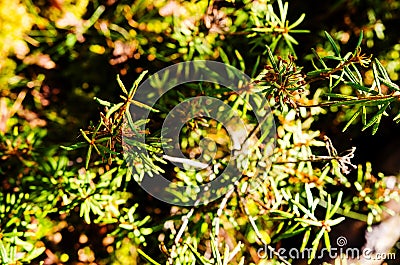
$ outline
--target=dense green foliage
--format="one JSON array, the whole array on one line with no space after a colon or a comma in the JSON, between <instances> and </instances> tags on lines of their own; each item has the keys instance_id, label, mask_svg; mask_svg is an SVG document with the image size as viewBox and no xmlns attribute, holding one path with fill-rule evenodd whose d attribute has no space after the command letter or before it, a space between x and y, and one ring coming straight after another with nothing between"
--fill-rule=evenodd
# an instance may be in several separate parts
<instances>
[{"instance_id":1,"label":"dense green foliage","mask_svg":"<svg viewBox=\"0 0 400 265\"><path fill-rule=\"evenodd\" d=\"M347 1L335 0L316 4L312 12L307 1L204 1L155 1L73 0L57 1L12 0L0 2L0 173L1 177L0 210L0 259L2 264L147 264L290 264L291 260L275 255L262 259L256 251L265 245L274 247L285 244L287 237L300 239L298 249L312 248L309 262L315 257L319 247L331 245L331 229L344 220L354 218L372 224L379 222L385 209L384 203L398 196L397 192L386 187L383 174L398 174L399 167L391 170L369 162L368 152L359 160L349 138L364 139L365 135L388 135L400 121L399 87L400 47L398 34L400 1L391 0ZM155 105L149 121L133 120L130 129L147 122L146 140L147 157L139 153L128 160L124 157L121 136L126 116L137 88L149 75L171 64L196 59L216 60L236 67L250 76L257 90L245 91L258 96L260 104L269 104L276 123L276 146L272 153L255 140L251 153L254 158L243 175L221 199L197 207L180 207L160 202L149 195L136 183L145 172L163 172L176 182L194 185L204 183L218 174L218 167L194 173L176 168L161 158L160 122L174 105L197 95L206 95L221 99L235 109L250 128L258 126L244 102L214 84L188 84L167 94ZM229 135L213 119L192 119L181 132L182 152L192 158L199 156L199 141L205 137L216 139L219 164L224 164L229 148ZM254 191L249 188L250 179L262 180Z\"/></svg>"}]
</instances>

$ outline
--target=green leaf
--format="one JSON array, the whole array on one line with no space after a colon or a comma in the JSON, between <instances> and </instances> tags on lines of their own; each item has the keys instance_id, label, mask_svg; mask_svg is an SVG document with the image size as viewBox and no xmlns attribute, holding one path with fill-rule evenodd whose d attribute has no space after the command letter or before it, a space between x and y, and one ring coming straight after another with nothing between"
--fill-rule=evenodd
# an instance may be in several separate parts
<instances>
[{"instance_id":1,"label":"green leaf","mask_svg":"<svg viewBox=\"0 0 400 265\"><path fill-rule=\"evenodd\" d=\"M313 203L314 199L313 201L313 196L311 191L309 183L305 183L305 190L307 199L307 203L309 208L312 207Z\"/></svg>"},{"instance_id":2,"label":"green leaf","mask_svg":"<svg viewBox=\"0 0 400 265\"><path fill-rule=\"evenodd\" d=\"M314 221L318 222L315 216L306 208L298 202L292 199L289 200L300 209L304 213L310 218ZM299 219L301 219L300 217Z\"/></svg>"},{"instance_id":3,"label":"green leaf","mask_svg":"<svg viewBox=\"0 0 400 265\"><path fill-rule=\"evenodd\" d=\"M373 126L372 131L372 135L375 135L379 127L382 115L380 116L379 116L377 121Z\"/></svg>"},{"instance_id":4,"label":"green leaf","mask_svg":"<svg viewBox=\"0 0 400 265\"><path fill-rule=\"evenodd\" d=\"M146 71L143 71L140 75L135 81L129 92L129 97L132 98L136 91L136 90L139 86L139 84L143 79L148 72L148 70L144 70Z\"/></svg>"},{"instance_id":5,"label":"green leaf","mask_svg":"<svg viewBox=\"0 0 400 265\"><path fill-rule=\"evenodd\" d=\"M154 265L161 265L161 264L157 262L141 250L142 249L137 248L137 250L136 248L137 252L149 262Z\"/></svg>"},{"instance_id":6,"label":"green leaf","mask_svg":"<svg viewBox=\"0 0 400 265\"><path fill-rule=\"evenodd\" d=\"M253 69L251 75L252 78L256 75L257 69L259 65L261 57L262 56L257 56L257 59L253 67Z\"/></svg>"},{"instance_id":7,"label":"green leaf","mask_svg":"<svg viewBox=\"0 0 400 265\"><path fill-rule=\"evenodd\" d=\"M374 218L373 213L371 212L369 212L367 216L367 223L369 226L373 224Z\"/></svg>"},{"instance_id":8,"label":"green leaf","mask_svg":"<svg viewBox=\"0 0 400 265\"><path fill-rule=\"evenodd\" d=\"M71 33L67 34L67 35L65 39L65 45L70 48L72 48L75 44L77 40L77 38L75 34Z\"/></svg>"},{"instance_id":9,"label":"green leaf","mask_svg":"<svg viewBox=\"0 0 400 265\"><path fill-rule=\"evenodd\" d=\"M296 45L298 45L298 44L297 40L293 38L290 34L284 33L283 36L286 40Z\"/></svg>"},{"instance_id":10,"label":"green leaf","mask_svg":"<svg viewBox=\"0 0 400 265\"><path fill-rule=\"evenodd\" d=\"M323 234L324 234L325 228L326 227L322 227L322 229L321 229L312 243L312 245L313 245L311 254L308 260L309 265L310 263L315 257L316 252L318 248L320 240L321 239Z\"/></svg>"},{"instance_id":11,"label":"green leaf","mask_svg":"<svg viewBox=\"0 0 400 265\"><path fill-rule=\"evenodd\" d=\"M341 62L345 60L344 59L340 57L334 56L328 56L330 55L326 56L325 55L324 59L329 59L339 61Z\"/></svg>"},{"instance_id":12,"label":"green leaf","mask_svg":"<svg viewBox=\"0 0 400 265\"><path fill-rule=\"evenodd\" d=\"M117 80L118 84L122 90L127 96L128 94L128 92L125 87L123 83L120 78L120 76L121 75L117 74Z\"/></svg>"},{"instance_id":13,"label":"green leaf","mask_svg":"<svg viewBox=\"0 0 400 265\"><path fill-rule=\"evenodd\" d=\"M371 126L376 123L378 123L379 124L381 117L382 116L384 111L386 110L390 103L390 101L386 103L380 108L380 109L370 120L362 129L362 131L363 131Z\"/></svg>"},{"instance_id":14,"label":"green leaf","mask_svg":"<svg viewBox=\"0 0 400 265\"><path fill-rule=\"evenodd\" d=\"M310 33L310 30L302 30L298 29L300 30L293 29L289 31L291 32L289 33Z\"/></svg>"},{"instance_id":15,"label":"green leaf","mask_svg":"<svg viewBox=\"0 0 400 265\"><path fill-rule=\"evenodd\" d=\"M132 230L134 229L134 225L132 224L125 223L121 223L120 222L119 227L127 230Z\"/></svg>"},{"instance_id":16,"label":"green leaf","mask_svg":"<svg viewBox=\"0 0 400 265\"><path fill-rule=\"evenodd\" d=\"M360 46L362 42L363 38L363 32L361 29L358 41L355 49L354 54L358 53L357 52L357 50Z\"/></svg>"},{"instance_id":17,"label":"green leaf","mask_svg":"<svg viewBox=\"0 0 400 265\"><path fill-rule=\"evenodd\" d=\"M359 108L352 116L349 121L348 121L346 125L343 129L342 132L346 131L346 130L353 122L362 112L362 108Z\"/></svg>"},{"instance_id":18,"label":"green leaf","mask_svg":"<svg viewBox=\"0 0 400 265\"><path fill-rule=\"evenodd\" d=\"M317 52L316 52L314 48L311 48L312 51L315 56L321 64L325 69L329 69L328 68L325 63L320 57ZM307 76L309 75L307 72Z\"/></svg>"},{"instance_id":19,"label":"green leaf","mask_svg":"<svg viewBox=\"0 0 400 265\"><path fill-rule=\"evenodd\" d=\"M278 35L278 36L274 38L272 42L269 46L271 50L271 51L275 51L277 45L281 39L282 37L282 35Z\"/></svg>"},{"instance_id":20,"label":"green leaf","mask_svg":"<svg viewBox=\"0 0 400 265\"><path fill-rule=\"evenodd\" d=\"M112 103L108 102L109 101L102 100L96 97L94 97L94 100L100 104L104 106L108 107L112 106Z\"/></svg>"},{"instance_id":21,"label":"green leaf","mask_svg":"<svg viewBox=\"0 0 400 265\"><path fill-rule=\"evenodd\" d=\"M341 216L343 217L339 217L333 220L326 220L326 224L330 226L334 226L340 223L345 220L345 217Z\"/></svg>"},{"instance_id":22,"label":"green leaf","mask_svg":"<svg viewBox=\"0 0 400 265\"><path fill-rule=\"evenodd\" d=\"M370 88L368 88L357 83L349 82L346 83L346 84L358 90L369 93L373 95L378 95L378 92L374 90L373 90Z\"/></svg>"},{"instance_id":23,"label":"green leaf","mask_svg":"<svg viewBox=\"0 0 400 265\"><path fill-rule=\"evenodd\" d=\"M341 190L338 194L335 204L332 209L326 216L326 220L328 220L333 217L333 216L338 210L340 206L342 199L343 193Z\"/></svg>"},{"instance_id":24,"label":"green leaf","mask_svg":"<svg viewBox=\"0 0 400 265\"><path fill-rule=\"evenodd\" d=\"M153 112L158 112L160 111L152 107L148 106L148 105L141 102L137 101L133 99L131 99L130 102L135 105L142 108L146 109ZM121 97L124 99L125 99L125 97Z\"/></svg>"},{"instance_id":25,"label":"green leaf","mask_svg":"<svg viewBox=\"0 0 400 265\"><path fill-rule=\"evenodd\" d=\"M372 65L373 73L375 84L380 94L382 93L381 88L380 82L379 79L379 75L377 70L376 63L373 63Z\"/></svg>"},{"instance_id":26,"label":"green leaf","mask_svg":"<svg viewBox=\"0 0 400 265\"><path fill-rule=\"evenodd\" d=\"M236 51L235 49L235 53L239 61L239 64L242 71L245 71L245 62L242 56L237 49Z\"/></svg>"},{"instance_id":27,"label":"green leaf","mask_svg":"<svg viewBox=\"0 0 400 265\"><path fill-rule=\"evenodd\" d=\"M34 248L33 250L29 252L27 256L23 259L24 261L29 262L41 255L46 249L46 247L37 247L39 248Z\"/></svg>"},{"instance_id":28,"label":"green leaf","mask_svg":"<svg viewBox=\"0 0 400 265\"><path fill-rule=\"evenodd\" d=\"M356 83L360 83L359 79L358 81L357 78L349 68L348 66L345 66L343 72L344 70L344 74L348 77L351 82Z\"/></svg>"},{"instance_id":29,"label":"green leaf","mask_svg":"<svg viewBox=\"0 0 400 265\"><path fill-rule=\"evenodd\" d=\"M226 249L224 257L223 265L228 265L229 263L240 250L243 246L244 244L239 241L238 243L230 253L229 249L230 250L227 244L225 248Z\"/></svg>"},{"instance_id":30,"label":"green leaf","mask_svg":"<svg viewBox=\"0 0 400 265\"><path fill-rule=\"evenodd\" d=\"M391 80L383 79L382 77L378 77L380 81L393 90L398 91L400 91L400 89L398 85L390 81Z\"/></svg>"},{"instance_id":31,"label":"green leaf","mask_svg":"<svg viewBox=\"0 0 400 265\"><path fill-rule=\"evenodd\" d=\"M87 146L87 142L79 142L81 143L74 144L70 146L61 146L59 147L65 150L70 151L74 150Z\"/></svg>"},{"instance_id":32,"label":"green leaf","mask_svg":"<svg viewBox=\"0 0 400 265\"><path fill-rule=\"evenodd\" d=\"M295 218L294 220L302 223L303 224L310 226L312 226L321 227L322 225L323 224L319 221L307 219L301 218Z\"/></svg>"},{"instance_id":33,"label":"green leaf","mask_svg":"<svg viewBox=\"0 0 400 265\"><path fill-rule=\"evenodd\" d=\"M91 222L90 217L90 207L87 200L85 200L80 206L80 217L84 217L85 222L88 224L92 223Z\"/></svg>"},{"instance_id":34,"label":"green leaf","mask_svg":"<svg viewBox=\"0 0 400 265\"><path fill-rule=\"evenodd\" d=\"M331 210L332 205L331 202L331 197L329 193L327 198L328 198L326 209L325 221L326 220L330 219L328 217L328 215Z\"/></svg>"},{"instance_id":35,"label":"green leaf","mask_svg":"<svg viewBox=\"0 0 400 265\"><path fill-rule=\"evenodd\" d=\"M294 214L284 211L280 210L276 210L274 209L269 212L273 213L278 214L286 218L291 219L294 217Z\"/></svg>"},{"instance_id":36,"label":"green leaf","mask_svg":"<svg viewBox=\"0 0 400 265\"><path fill-rule=\"evenodd\" d=\"M5 247L2 240L0 238L0 252L1 262L4 264L8 264L9 260L9 259L6 248Z\"/></svg>"},{"instance_id":37,"label":"green leaf","mask_svg":"<svg viewBox=\"0 0 400 265\"><path fill-rule=\"evenodd\" d=\"M310 237L311 231L310 227L304 234L302 241L302 244L300 248L300 252L303 252L306 247Z\"/></svg>"},{"instance_id":38,"label":"green leaf","mask_svg":"<svg viewBox=\"0 0 400 265\"><path fill-rule=\"evenodd\" d=\"M282 0L278 0L278 4L280 13L280 19L283 25L285 23L288 9L288 2L285 2L284 6L282 3Z\"/></svg>"},{"instance_id":39,"label":"green leaf","mask_svg":"<svg viewBox=\"0 0 400 265\"><path fill-rule=\"evenodd\" d=\"M268 46L266 46L267 50L267 54L270 61L273 67L276 72L279 72L279 68L278 68L275 60L271 50Z\"/></svg>"},{"instance_id":40,"label":"green leaf","mask_svg":"<svg viewBox=\"0 0 400 265\"><path fill-rule=\"evenodd\" d=\"M213 252L213 255L216 261L217 265L222 265L222 259L220 254L218 248L215 243L215 237L211 232L211 240L210 240L212 252Z\"/></svg>"},{"instance_id":41,"label":"green leaf","mask_svg":"<svg viewBox=\"0 0 400 265\"><path fill-rule=\"evenodd\" d=\"M396 100L396 98L394 97L382 97L384 98L373 99L369 100L368 105L369 106L378 106L383 104L390 103Z\"/></svg>"},{"instance_id":42,"label":"green leaf","mask_svg":"<svg viewBox=\"0 0 400 265\"><path fill-rule=\"evenodd\" d=\"M293 49L292 41L294 41L293 43L295 43L296 45L297 41L295 39L288 34L282 34L282 36L283 36L290 51L293 55L293 56L297 58L294 48Z\"/></svg>"},{"instance_id":43,"label":"green leaf","mask_svg":"<svg viewBox=\"0 0 400 265\"><path fill-rule=\"evenodd\" d=\"M353 71L357 74L358 80L360 85L362 85L363 81L361 80L363 80L362 76L360 72L356 66L355 64L351 64L351 67L355 70Z\"/></svg>"},{"instance_id":44,"label":"green leaf","mask_svg":"<svg viewBox=\"0 0 400 265\"><path fill-rule=\"evenodd\" d=\"M208 262L205 258L201 256L201 254L197 252L197 251L192 245L187 243L186 245L188 246L191 251L195 256L196 260L200 262L203 265L211 265L211 262Z\"/></svg>"},{"instance_id":45,"label":"green leaf","mask_svg":"<svg viewBox=\"0 0 400 265\"><path fill-rule=\"evenodd\" d=\"M327 68L325 69L320 69L308 72L307 75L307 76L312 77L321 76L321 74L329 73L332 69L331 68Z\"/></svg>"},{"instance_id":46,"label":"green leaf","mask_svg":"<svg viewBox=\"0 0 400 265\"><path fill-rule=\"evenodd\" d=\"M91 140L81 128L80 131L82 135L88 143L91 143Z\"/></svg>"},{"instance_id":47,"label":"green leaf","mask_svg":"<svg viewBox=\"0 0 400 265\"><path fill-rule=\"evenodd\" d=\"M362 123L365 127L366 123L366 119L367 111L366 106L363 106L361 107L362 111L362 115L361 117Z\"/></svg>"},{"instance_id":48,"label":"green leaf","mask_svg":"<svg viewBox=\"0 0 400 265\"><path fill-rule=\"evenodd\" d=\"M285 26L283 22L276 14L273 9L272 5L268 4L270 5L267 5L268 10L271 17L276 20L279 24L280 28L284 28ZM274 28L274 32L276 29L277 28ZM280 1L282 0L278 0Z\"/></svg>"},{"instance_id":49,"label":"green leaf","mask_svg":"<svg viewBox=\"0 0 400 265\"><path fill-rule=\"evenodd\" d=\"M308 229L310 229L307 227L302 227L298 229L291 229L286 231L278 237L274 239L274 242L276 242L280 240L293 237L302 233Z\"/></svg>"},{"instance_id":50,"label":"green leaf","mask_svg":"<svg viewBox=\"0 0 400 265\"><path fill-rule=\"evenodd\" d=\"M385 80L390 80L389 76L386 70L377 58L375 58L375 61L374 59L376 66L377 64L378 70L382 76L383 76Z\"/></svg>"},{"instance_id":51,"label":"green leaf","mask_svg":"<svg viewBox=\"0 0 400 265\"><path fill-rule=\"evenodd\" d=\"M11 238L12 241L10 245L9 250L10 260L13 261L15 260L16 252L17 251L15 243L16 243L15 241L17 237L18 236L15 236ZM16 229L14 229L14 232L16 232Z\"/></svg>"},{"instance_id":52,"label":"green leaf","mask_svg":"<svg viewBox=\"0 0 400 265\"><path fill-rule=\"evenodd\" d=\"M329 237L329 234L327 230L325 230L324 233L324 239L325 245L328 251L332 250L331 249L331 245Z\"/></svg>"},{"instance_id":53,"label":"green leaf","mask_svg":"<svg viewBox=\"0 0 400 265\"><path fill-rule=\"evenodd\" d=\"M341 57L339 48L333 39L327 31L324 31L324 33L326 37L330 43L333 48L336 55L336 56Z\"/></svg>"},{"instance_id":54,"label":"green leaf","mask_svg":"<svg viewBox=\"0 0 400 265\"><path fill-rule=\"evenodd\" d=\"M88 151L86 157L85 167L87 170L89 166L89 162L91 157L92 147L94 146L90 145L89 146Z\"/></svg>"},{"instance_id":55,"label":"green leaf","mask_svg":"<svg viewBox=\"0 0 400 265\"><path fill-rule=\"evenodd\" d=\"M142 219L138 221L137 220L136 226L141 226L143 225L151 219L152 218L148 215Z\"/></svg>"},{"instance_id":56,"label":"green leaf","mask_svg":"<svg viewBox=\"0 0 400 265\"><path fill-rule=\"evenodd\" d=\"M395 117L393 120L396 122L399 122L400 120L400 111Z\"/></svg>"},{"instance_id":57,"label":"green leaf","mask_svg":"<svg viewBox=\"0 0 400 265\"><path fill-rule=\"evenodd\" d=\"M223 63L228 64L226 65L230 65L229 59L227 55L223 49L221 48L223 47L218 47L220 57Z\"/></svg>"},{"instance_id":58,"label":"green leaf","mask_svg":"<svg viewBox=\"0 0 400 265\"><path fill-rule=\"evenodd\" d=\"M101 5L95 10L95 11L91 17L84 23L84 31L88 30L91 26L93 26L95 22L99 19L101 15L105 10L106 9L105 6Z\"/></svg>"},{"instance_id":59,"label":"green leaf","mask_svg":"<svg viewBox=\"0 0 400 265\"><path fill-rule=\"evenodd\" d=\"M293 23L288 27L289 30L294 28L298 26L298 25L302 23L305 17L305 13L302 13L300 17Z\"/></svg>"},{"instance_id":60,"label":"green leaf","mask_svg":"<svg viewBox=\"0 0 400 265\"><path fill-rule=\"evenodd\" d=\"M108 147L101 145L96 146L102 151L101 153L104 158L107 155L105 154L119 155L119 153L111 150Z\"/></svg>"},{"instance_id":61,"label":"green leaf","mask_svg":"<svg viewBox=\"0 0 400 265\"><path fill-rule=\"evenodd\" d=\"M114 105L108 110L106 114L106 118L109 119L112 114L118 110L125 104L124 102L120 102L120 103Z\"/></svg>"}]
</instances>

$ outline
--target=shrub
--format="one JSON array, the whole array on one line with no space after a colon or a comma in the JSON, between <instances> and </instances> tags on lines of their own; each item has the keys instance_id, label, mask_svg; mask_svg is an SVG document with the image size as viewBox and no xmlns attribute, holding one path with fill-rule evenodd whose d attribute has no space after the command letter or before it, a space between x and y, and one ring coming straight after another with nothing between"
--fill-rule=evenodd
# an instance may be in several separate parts
<instances>
[{"instance_id":1,"label":"shrub","mask_svg":"<svg viewBox=\"0 0 400 265\"><path fill-rule=\"evenodd\" d=\"M400 121L398 76L399 62L399 45L384 33L393 31L389 25L398 23L397 13L398 1L338 2L327 13L329 23L338 12L345 23L333 23L327 28L314 29L321 18L307 19L305 4L270 1L65 1L27 1L0 4L1 37L0 56L2 60L0 142L2 185L0 212L1 227L0 258L3 264L32 263L65 263L194 264L289 264L296 261L279 255L278 248L287 246L287 239L300 240L296 247L299 251L310 249L307 259L310 263L323 247L330 249L338 237L330 231L346 219L358 219L371 226L382 220L387 202L398 197L397 191L386 184L386 177L367 161L359 165L353 161L357 149L344 141L334 144L345 131L357 139L365 130L372 135L387 130L381 123ZM191 82L170 90L150 106L140 100L142 85L160 69L189 60L214 60L235 67L249 76L248 82L234 93L229 88L209 82ZM213 97L233 109L244 126L240 129L213 119L192 116L180 125L184 125L177 140L187 159L177 161L190 166L208 148L216 153L211 165L201 171L173 165L174 158L164 152L173 147L163 138L162 123L176 105L201 96ZM237 172L218 199L190 205L187 200L192 193L174 195L175 202L168 204L154 198L141 189L144 177L161 174L174 181L172 185L196 188L218 177L233 157L239 162ZM207 113L210 109L196 101L186 112ZM266 111L268 119L257 119L256 109ZM243 129L247 130L245 139L234 139ZM147 109L150 116L143 118L137 113ZM8 14L11 7L17 11L15 17ZM169 85L160 80L159 87ZM214 144L205 141L214 138ZM262 256L267 251L268 259Z\"/></svg>"}]
</instances>

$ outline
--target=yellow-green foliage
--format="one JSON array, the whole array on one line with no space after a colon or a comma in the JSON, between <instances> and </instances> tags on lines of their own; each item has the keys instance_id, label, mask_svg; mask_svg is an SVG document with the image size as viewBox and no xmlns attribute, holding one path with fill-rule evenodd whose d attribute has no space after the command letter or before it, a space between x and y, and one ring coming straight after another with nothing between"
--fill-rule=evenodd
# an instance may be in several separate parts
<instances>
[{"instance_id":1,"label":"yellow-green foliage","mask_svg":"<svg viewBox=\"0 0 400 265\"><path fill-rule=\"evenodd\" d=\"M26 7L18 0L11 0L9 1L1 1L0 4L0 73L1 71L0 80L0 88L2 89L7 87L9 78L10 78L14 75L14 71L16 67L16 63L13 59L9 58L14 55L19 59L23 59L25 55L30 51L24 38L31 28L33 24L33 20L27 11Z\"/></svg>"}]
</instances>

